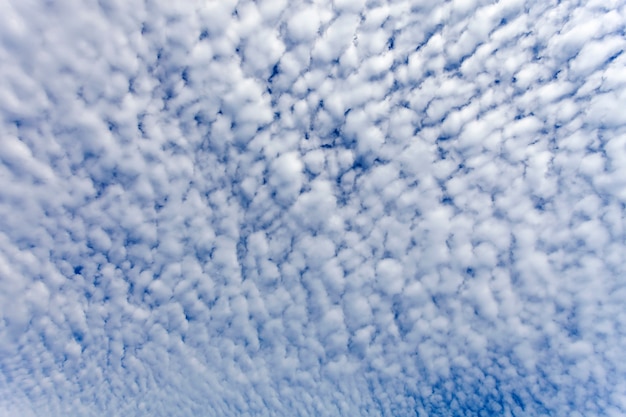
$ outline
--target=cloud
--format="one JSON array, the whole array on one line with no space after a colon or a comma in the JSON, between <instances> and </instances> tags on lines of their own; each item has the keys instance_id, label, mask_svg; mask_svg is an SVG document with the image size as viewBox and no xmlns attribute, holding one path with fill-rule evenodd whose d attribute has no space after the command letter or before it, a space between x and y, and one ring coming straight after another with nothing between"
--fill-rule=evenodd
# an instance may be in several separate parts
<instances>
[{"instance_id":1,"label":"cloud","mask_svg":"<svg viewBox=\"0 0 626 417\"><path fill-rule=\"evenodd\" d=\"M0 415L155 415L621 415L626 414L624 289L626 124L621 108L625 100L623 6L522 1L428 3L337 0L328 2L226 1L202 3L32 4L10 2L0 6L0 186Z\"/></svg>"}]
</instances>

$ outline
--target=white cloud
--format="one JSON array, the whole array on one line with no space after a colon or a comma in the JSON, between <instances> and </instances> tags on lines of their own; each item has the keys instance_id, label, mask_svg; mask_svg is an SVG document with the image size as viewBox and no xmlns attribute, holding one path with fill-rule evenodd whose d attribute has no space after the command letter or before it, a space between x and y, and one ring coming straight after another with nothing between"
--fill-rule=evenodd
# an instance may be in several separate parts
<instances>
[{"instance_id":1,"label":"white cloud","mask_svg":"<svg viewBox=\"0 0 626 417\"><path fill-rule=\"evenodd\" d=\"M313 40L318 34L320 26L320 18L315 7L307 7L298 11L292 16L287 24L288 33L290 38L296 42L309 41Z\"/></svg>"},{"instance_id":2,"label":"white cloud","mask_svg":"<svg viewBox=\"0 0 626 417\"><path fill-rule=\"evenodd\" d=\"M86 415L480 415L623 415L626 409L623 296L626 178L624 46L624 8L618 2L552 3L513 0L490 4L481 1L433 2L336 0L306 2L260 1L185 3L29 4L13 1L0 6L0 357L0 414L33 416Z\"/></svg>"}]
</instances>

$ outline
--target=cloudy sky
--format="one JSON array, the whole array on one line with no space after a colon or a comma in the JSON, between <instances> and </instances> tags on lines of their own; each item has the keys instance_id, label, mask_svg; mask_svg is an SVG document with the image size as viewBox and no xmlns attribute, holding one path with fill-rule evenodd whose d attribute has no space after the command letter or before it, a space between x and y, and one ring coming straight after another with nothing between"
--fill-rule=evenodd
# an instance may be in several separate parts
<instances>
[{"instance_id":1,"label":"cloudy sky","mask_svg":"<svg viewBox=\"0 0 626 417\"><path fill-rule=\"evenodd\" d=\"M626 3L622 0L449 0L213 0L77 1L12 0L0 2L0 416L546 416L626 416Z\"/></svg>"}]
</instances>

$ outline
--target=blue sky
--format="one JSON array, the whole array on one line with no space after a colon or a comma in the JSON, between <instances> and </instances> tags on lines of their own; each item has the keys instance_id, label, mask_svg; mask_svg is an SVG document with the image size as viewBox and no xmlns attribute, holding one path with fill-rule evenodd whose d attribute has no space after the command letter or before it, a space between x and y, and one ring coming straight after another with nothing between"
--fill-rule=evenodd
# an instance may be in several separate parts
<instances>
[{"instance_id":1,"label":"blue sky","mask_svg":"<svg viewBox=\"0 0 626 417\"><path fill-rule=\"evenodd\" d=\"M626 111L626 4L622 1L574 1L242 0L83 2L7 1L0 3L0 413L11 416L626 416Z\"/></svg>"}]
</instances>

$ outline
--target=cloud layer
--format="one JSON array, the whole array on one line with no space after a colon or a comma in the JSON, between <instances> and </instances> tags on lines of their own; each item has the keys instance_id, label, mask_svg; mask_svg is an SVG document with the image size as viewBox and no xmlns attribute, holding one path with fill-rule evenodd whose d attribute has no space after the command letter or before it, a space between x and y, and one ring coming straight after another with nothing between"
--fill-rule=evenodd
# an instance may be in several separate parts
<instances>
[{"instance_id":1,"label":"cloud layer","mask_svg":"<svg viewBox=\"0 0 626 417\"><path fill-rule=\"evenodd\" d=\"M402 0L258 1L213 0L192 2L3 2L0 6L0 344L0 414L28 416L163 416L510 415L626 415L626 285L626 138L625 5L618 1L451 1L440 4Z\"/></svg>"}]
</instances>

